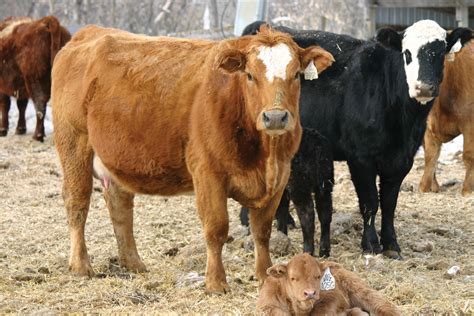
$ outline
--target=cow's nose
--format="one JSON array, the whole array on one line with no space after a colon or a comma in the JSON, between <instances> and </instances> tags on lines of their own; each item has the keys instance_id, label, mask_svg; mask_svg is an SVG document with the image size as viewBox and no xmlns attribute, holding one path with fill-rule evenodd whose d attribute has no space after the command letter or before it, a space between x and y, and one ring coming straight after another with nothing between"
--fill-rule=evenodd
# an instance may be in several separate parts
<instances>
[{"instance_id":1,"label":"cow's nose","mask_svg":"<svg viewBox=\"0 0 474 316\"><path fill-rule=\"evenodd\" d=\"M288 122L289 115L288 111L284 110L285 111L279 110L269 110L271 111L266 111L262 113L262 119L266 129L271 130L279 130L283 129L287 126Z\"/></svg>"},{"instance_id":2,"label":"cow's nose","mask_svg":"<svg viewBox=\"0 0 474 316\"><path fill-rule=\"evenodd\" d=\"M434 89L434 86L430 84L422 83L417 83L416 85L416 89L418 93L418 97L432 97Z\"/></svg>"},{"instance_id":3,"label":"cow's nose","mask_svg":"<svg viewBox=\"0 0 474 316\"><path fill-rule=\"evenodd\" d=\"M308 290L304 290L304 295L305 293L306 298L311 299L311 298L315 298L315 294L316 294L315 290L311 289L306 289Z\"/></svg>"}]
</instances>

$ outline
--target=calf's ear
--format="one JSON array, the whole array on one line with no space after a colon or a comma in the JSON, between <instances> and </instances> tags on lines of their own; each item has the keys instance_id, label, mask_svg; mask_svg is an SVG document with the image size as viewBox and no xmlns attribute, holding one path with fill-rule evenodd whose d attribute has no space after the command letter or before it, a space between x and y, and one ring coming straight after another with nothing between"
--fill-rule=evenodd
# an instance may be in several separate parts
<instances>
[{"instance_id":1,"label":"calf's ear","mask_svg":"<svg viewBox=\"0 0 474 316\"><path fill-rule=\"evenodd\" d=\"M311 46L305 49L301 49L300 54L300 61L302 69L300 70L304 71L305 79L309 80L318 79L318 74L323 72L326 68L330 67L335 60L332 54L322 48L318 46Z\"/></svg>"},{"instance_id":2,"label":"calf's ear","mask_svg":"<svg viewBox=\"0 0 474 316\"><path fill-rule=\"evenodd\" d=\"M401 34L390 28L382 28L377 31L377 32L375 37L376 41L388 48L394 49L401 52L402 50L402 38Z\"/></svg>"},{"instance_id":3,"label":"calf's ear","mask_svg":"<svg viewBox=\"0 0 474 316\"><path fill-rule=\"evenodd\" d=\"M473 37L472 30L468 28L464 28L460 27L462 28L457 28L448 34L446 40L447 44L446 48L446 52L450 52L454 45L459 41L462 47L466 43L470 41Z\"/></svg>"},{"instance_id":4,"label":"calf's ear","mask_svg":"<svg viewBox=\"0 0 474 316\"><path fill-rule=\"evenodd\" d=\"M272 276L277 278L285 276L287 271L287 267L286 264L277 264L267 269L267 275Z\"/></svg>"},{"instance_id":5,"label":"calf's ear","mask_svg":"<svg viewBox=\"0 0 474 316\"><path fill-rule=\"evenodd\" d=\"M214 65L215 69L220 69L228 73L233 73L237 71L244 71L246 63L246 56L241 50L235 49L229 48L231 49L226 49L220 52L216 56Z\"/></svg>"}]
</instances>

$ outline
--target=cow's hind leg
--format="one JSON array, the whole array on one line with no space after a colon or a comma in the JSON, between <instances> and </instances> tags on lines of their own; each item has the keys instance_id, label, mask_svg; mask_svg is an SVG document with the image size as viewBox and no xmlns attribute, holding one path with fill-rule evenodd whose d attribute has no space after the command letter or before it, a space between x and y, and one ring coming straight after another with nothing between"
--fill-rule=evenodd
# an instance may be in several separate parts
<instances>
[{"instance_id":1,"label":"cow's hind leg","mask_svg":"<svg viewBox=\"0 0 474 316\"><path fill-rule=\"evenodd\" d=\"M17 105L19 113L18 121L15 134L16 133L18 135L22 135L26 133L27 129L26 124L25 114L28 102L28 99L17 99Z\"/></svg>"},{"instance_id":2,"label":"cow's hind leg","mask_svg":"<svg viewBox=\"0 0 474 316\"><path fill-rule=\"evenodd\" d=\"M0 127L0 136L5 136L8 134L9 122L9 118L8 116L10 108L10 98L9 96L4 94L0 94L0 111L1 116Z\"/></svg>"},{"instance_id":3,"label":"cow's hind leg","mask_svg":"<svg viewBox=\"0 0 474 316\"><path fill-rule=\"evenodd\" d=\"M84 230L89 208L91 192L92 192L92 161L93 153L88 141L87 135L80 134L69 125L58 122L55 126L56 130L54 138L56 146L64 172L63 191L63 196L65 204L70 235L70 239L71 247L70 252L69 269L74 273L83 276L92 276L93 272L87 252L84 235Z\"/></svg>"},{"instance_id":4,"label":"cow's hind leg","mask_svg":"<svg viewBox=\"0 0 474 316\"><path fill-rule=\"evenodd\" d=\"M467 129L463 130L464 141L463 150L463 159L465 166L466 172L462 190L462 195L465 196L474 192L474 127L471 123Z\"/></svg>"},{"instance_id":5,"label":"cow's hind leg","mask_svg":"<svg viewBox=\"0 0 474 316\"><path fill-rule=\"evenodd\" d=\"M133 234L133 204L134 194L125 191L116 184L117 183L112 182L105 191L104 195L109 212L113 225L118 247L120 265L134 272L146 272L146 267L140 258L137 250L135 240Z\"/></svg>"},{"instance_id":6,"label":"cow's hind leg","mask_svg":"<svg viewBox=\"0 0 474 316\"><path fill-rule=\"evenodd\" d=\"M291 198L297 211L297 213L301 226L303 234L303 251L312 255L314 254L314 242L315 220L315 216L314 205L310 187L306 186L298 186L293 183L291 193Z\"/></svg>"},{"instance_id":7,"label":"cow's hind leg","mask_svg":"<svg viewBox=\"0 0 474 316\"><path fill-rule=\"evenodd\" d=\"M332 219L333 208L332 203L332 183L327 183L328 187L323 188L315 191L316 207L321 229L320 242L319 257L330 257L330 227Z\"/></svg>"},{"instance_id":8,"label":"cow's hind leg","mask_svg":"<svg viewBox=\"0 0 474 316\"><path fill-rule=\"evenodd\" d=\"M427 129L424 136L423 147L424 147L425 161L424 172L421 180L419 186L419 190L422 192L439 192L439 185L436 178L436 166L440 153L442 144L437 140L433 134L430 129Z\"/></svg>"}]
</instances>

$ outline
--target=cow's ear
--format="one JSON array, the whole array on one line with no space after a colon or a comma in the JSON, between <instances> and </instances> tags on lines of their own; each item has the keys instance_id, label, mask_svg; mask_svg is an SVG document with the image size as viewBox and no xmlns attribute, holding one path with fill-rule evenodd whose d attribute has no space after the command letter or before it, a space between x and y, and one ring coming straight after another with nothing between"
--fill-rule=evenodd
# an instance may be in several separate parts
<instances>
[{"instance_id":1,"label":"cow's ear","mask_svg":"<svg viewBox=\"0 0 474 316\"><path fill-rule=\"evenodd\" d=\"M394 49L401 52L402 50L402 38L401 34L390 28L382 28L377 31L377 33L375 37L376 41L388 48Z\"/></svg>"},{"instance_id":2,"label":"cow's ear","mask_svg":"<svg viewBox=\"0 0 474 316\"><path fill-rule=\"evenodd\" d=\"M301 49L300 54L300 60L302 68L301 70L305 72L304 73L305 79L310 80L318 78L318 74L322 72L327 68L332 65L335 60L332 54L322 48L318 46L311 46L305 49Z\"/></svg>"},{"instance_id":3,"label":"cow's ear","mask_svg":"<svg viewBox=\"0 0 474 316\"><path fill-rule=\"evenodd\" d=\"M226 49L218 53L215 59L215 69L221 69L225 72L229 73L233 73L237 71L244 71L246 64L246 55L241 51L237 49L231 49Z\"/></svg>"},{"instance_id":4,"label":"cow's ear","mask_svg":"<svg viewBox=\"0 0 474 316\"><path fill-rule=\"evenodd\" d=\"M461 45L459 48L459 51L463 45L464 47L464 44L470 41L473 37L472 30L468 28L464 28L460 27L462 28L457 28L448 34L446 40L447 44L446 48L446 52L451 52L451 50L455 44L459 41Z\"/></svg>"},{"instance_id":5,"label":"cow's ear","mask_svg":"<svg viewBox=\"0 0 474 316\"><path fill-rule=\"evenodd\" d=\"M287 265L285 264L277 264L267 269L267 275L272 276L277 278L285 276L287 272Z\"/></svg>"}]
</instances>

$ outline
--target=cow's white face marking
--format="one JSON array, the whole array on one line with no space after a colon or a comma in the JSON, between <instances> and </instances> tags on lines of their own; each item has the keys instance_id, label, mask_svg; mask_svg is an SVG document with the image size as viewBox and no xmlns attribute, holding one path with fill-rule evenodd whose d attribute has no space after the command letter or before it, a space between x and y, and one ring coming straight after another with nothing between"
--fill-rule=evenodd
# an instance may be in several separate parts
<instances>
[{"instance_id":1,"label":"cow's white face marking","mask_svg":"<svg viewBox=\"0 0 474 316\"><path fill-rule=\"evenodd\" d=\"M421 102L427 103L426 98L417 98L419 92L417 85L422 83L418 79L420 65L420 61L418 59L418 53L421 47L427 44L437 40L446 42L446 31L435 22L431 20L421 20L406 29L404 35L402 42L402 51L405 64L404 65L409 92L410 97L416 99Z\"/></svg>"},{"instance_id":2,"label":"cow's white face marking","mask_svg":"<svg viewBox=\"0 0 474 316\"><path fill-rule=\"evenodd\" d=\"M266 70L266 77L269 82L273 82L274 78L280 78L284 80L286 79L286 69L291 60L293 59L289 48L286 44L281 43L277 45L272 47L264 46L258 47L259 53L257 57L265 64Z\"/></svg>"}]
</instances>

